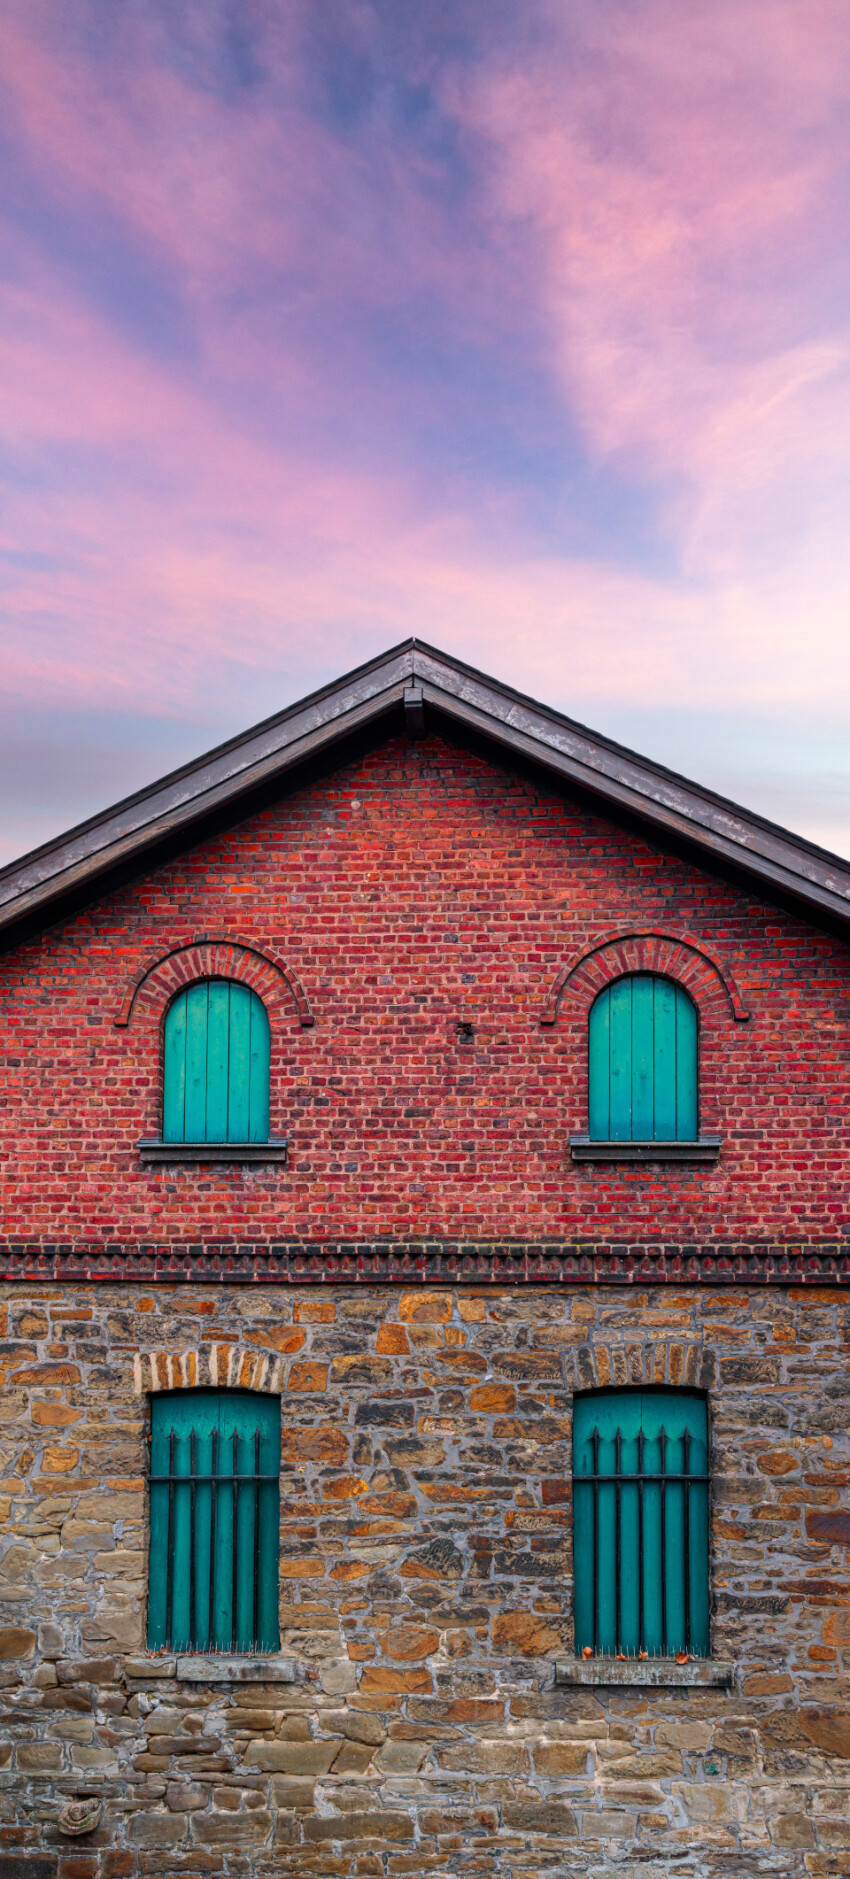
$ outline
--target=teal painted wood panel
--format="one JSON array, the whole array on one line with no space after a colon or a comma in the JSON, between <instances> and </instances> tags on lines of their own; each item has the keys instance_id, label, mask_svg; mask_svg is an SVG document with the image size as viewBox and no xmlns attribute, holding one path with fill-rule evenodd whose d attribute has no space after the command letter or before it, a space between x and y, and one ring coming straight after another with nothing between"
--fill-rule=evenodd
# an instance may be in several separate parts
<instances>
[{"instance_id":1,"label":"teal painted wood panel","mask_svg":"<svg viewBox=\"0 0 850 1879\"><path fill-rule=\"evenodd\" d=\"M270 1029L268 1015L264 1006L258 998L252 995L250 1014L250 1109L249 1140L254 1141L268 1140L270 1125Z\"/></svg>"},{"instance_id":2,"label":"teal painted wood panel","mask_svg":"<svg viewBox=\"0 0 850 1879\"><path fill-rule=\"evenodd\" d=\"M230 1063L227 1089L228 1139L246 1141L253 1139L250 1134L251 1082L250 1041L252 1009L260 1003L246 986L234 983L229 986L230 1000Z\"/></svg>"},{"instance_id":3,"label":"teal painted wood panel","mask_svg":"<svg viewBox=\"0 0 850 1879\"><path fill-rule=\"evenodd\" d=\"M163 1065L163 1138L167 1141L185 1141L186 1024L186 1006L185 995L181 995L172 1005L167 1013L164 1032Z\"/></svg>"},{"instance_id":4,"label":"teal painted wood panel","mask_svg":"<svg viewBox=\"0 0 850 1879\"><path fill-rule=\"evenodd\" d=\"M210 981L208 986L207 1052L206 1071L206 1125L203 1139L212 1142L223 1142L229 1139L228 1115L229 1059L231 1035L231 993L236 988L226 981Z\"/></svg>"},{"instance_id":5,"label":"teal painted wood panel","mask_svg":"<svg viewBox=\"0 0 850 1879\"><path fill-rule=\"evenodd\" d=\"M246 1392L196 1390L152 1398L148 1643L150 1649L267 1651L279 1648L278 1612L280 1399ZM211 1481L192 1481L192 1448L195 1476L219 1475L239 1475L236 1485L226 1480L214 1491ZM253 1486L257 1432L259 1436L259 1473L274 1478ZM170 1455L179 1481L171 1487L153 1477L169 1473ZM257 1591L255 1636L255 1558Z\"/></svg>"},{"instance_id":6,"label":"teal painted wood panel","mask_svg":"<svg viewBox=\"0 0 850 1879\"><path fill-rule=\"evenodd\" d=\"M709 1650L709 1536L707 1483L656 1482L636 1479L642 1442L643 1475L660 1474L663 1431L667 1475L683 1473L686 1430L690 1438L689 1468L693 1475L708 1472L707 1406L704 1398L688 1391L623 1391L577 1397L574 1412L574 1582L576 1651L580 1653L587 1645L604 1655L646 1649L650 1655L670 1655L683 1648L702 1656ZM621 1486L606 1481L594 1488L586 1478L593 1471L594 1431L598 1432L598 1473L615 1474L619 1431ZM618 1497L620 1534L617 1547Z\"/></svg>"},{"instance_id":7,"label":"teal painted wood panel","mask_svg":"<svg viewBox=\"0 0 850 1879\"><path fill-rule=\"evenodd\" d=\"M668 979L657 977L653 980L654 1028L653 1051L654 1073L654 1105L652 1139L673 1141L678 1137L676 1090L677 1060L677 1030L678 988Z\"/></svg>"},{"instance_id":8,"label":"teal painted wood panel","mask_svg":"<svg viewBox=\"0 0 850 1879\"><path fill-rule=\"evenodd\" d=\"M588 1047L588 1126L591 1140L693 1140L698 1135L698 1033L696 1008L683 988L658 975L632 974L615 981L598 996L590 1013Z\"/></svg>"},{"instance_id":9,"label":"teal painted wood panel","mask_svg":"<svg viewBox=\"0 0 850 1879\"><path fill-rule=\"evenodd\" d=\"M639 1140L653 1139L654 1123L654 979L647 976L636 976L627 981L631 988L632 1010L631 1065L631 1138Z\"/></svg>"},{"instance_id":10,"label":"teal painted wood panel","mask_svg":"<svg viewBox=\"0 0 850 1879\"><path fill-rule=\"evenodd\" d=\"M186 1002L186 1073L185 1140L194 1142L206 1140L208 1060L207 1053L209 983L205 981L190 985L184 995Z\"/></svg>"},{"instance_id":11,"label":"teal painted wood panel","mask_svg":"<svg viewBox=\"0 0 850 1879\"><path fill-rule=\"evenodd\" d=\"M225 979L195 983L177 997L166 1015L163 1046L163 1139L192 1142L259 1142L268 1140L270 1115L270 1027L265 1005L249 987Z\"/></svg>"},{"instance_id":12,"label":"teal painted wood panel","mask_svg":"<svg viewBox=\"0 0 850 1879\"><path fill-rule=\"evenodd\" d=\"M676 1083L677 1139L686 1140L696 1139L698 1131L698 1062L697 1016L695 1006L681 988L677 987L676 1020Z\"/></svg>"},{"instance_id":13,"label":"teal painted wood panel","mask_svg":"<svg viewBox=\"0 0 850 1879\"><path fill-rule=\"evenodd\" d=\"M610 1140L610 993L607 989L595 1002L591 1010L589 1028L588 1077L588 1124L590 1137L595 1140Z\"/></svg>"},{"instance_id":14,"label":"teal painted wood panel","mask_svg":"<svg viewBox=\"0 0 850 1879\"><path fill-rule=\"evenodd\" d=\"M609 1046L610 1050L609 1076L610 1096L610 1139L615 1140L632 1140L631 1110L632 1092L632 981L628 977L615 982L609 989L610 1013Z\"/></svg>"}]
</instances>

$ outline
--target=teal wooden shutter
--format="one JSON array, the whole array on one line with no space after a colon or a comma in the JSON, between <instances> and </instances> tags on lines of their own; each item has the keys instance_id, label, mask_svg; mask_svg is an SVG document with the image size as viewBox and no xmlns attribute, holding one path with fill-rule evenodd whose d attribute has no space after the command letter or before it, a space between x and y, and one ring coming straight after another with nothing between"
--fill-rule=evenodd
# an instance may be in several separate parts
<instances>
[{"instance_id":1,"label":"teal wooden shutter","mask_svg":"<svg viewBox=\"0 0 850 1879\"><path fill-rule=\"evenodd\" d=\"M651 1141L696 1140L698 1129L697 1016L694 1004L684 988L659 975L626 975L603 990L592 1007L589 1025L589 1134L592 1140Z\"/></svg>"},{"instance_id":2,"label":"teal wooden shutter","mask_svg":"<svg viewBox=\"0 0 850 1879\"><path fill-rule=\"evenodd\" d=\"M706 1399L688 1391L622 1391L599 1392L575 1399L573 1449L575 1645L579 1655L588 1645L594 1653L663 1656L684 1650L697 1657L709 1654L708 1432Z\"/></svg>"},{"instance_id":3,"label":"teal wooden shutter","mask_svg":"<svg viewBox=\"0 0 850 1879\"><path fill-rule=\"evenodd\" d=\"M152 1398L148 1634L148 1648L184 1651L274 1651L279 1645L278 1614L280 1399L242 1391L192 1390Z\"/></svg>"},{"instance_id":4,"label":"teal wooden shutter","mask_svg":"<svg viewBox=\"0 0 850 1879\"><path fill-rule=\"evenodd\" d=\"M228 980L204 980L192 984L174 1000L165 1018L163 1061L163 1139L167 1141L206 1142L260 1142L269 1140L270 1029L266 1009L259 997L247 986Z\"/></svg>"}]
</instances>

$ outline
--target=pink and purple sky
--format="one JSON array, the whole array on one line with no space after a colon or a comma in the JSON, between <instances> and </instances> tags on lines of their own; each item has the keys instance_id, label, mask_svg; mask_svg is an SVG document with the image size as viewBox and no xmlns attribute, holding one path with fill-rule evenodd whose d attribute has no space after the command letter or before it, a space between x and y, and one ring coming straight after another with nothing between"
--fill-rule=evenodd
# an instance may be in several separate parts
<instances>
[{"instance_id":1,"label":"pink and purple sky","mask_svg":"<svg viewBox=\"0 0 850 1879\"><path fill-rule=\"evenodd\" d=\"M2 862L413 632L846 855L850 840L850 4L834 0L284 0L4 0L0 22L0 568L3 632L0 762Z\"/></svg>"}]
</instances>

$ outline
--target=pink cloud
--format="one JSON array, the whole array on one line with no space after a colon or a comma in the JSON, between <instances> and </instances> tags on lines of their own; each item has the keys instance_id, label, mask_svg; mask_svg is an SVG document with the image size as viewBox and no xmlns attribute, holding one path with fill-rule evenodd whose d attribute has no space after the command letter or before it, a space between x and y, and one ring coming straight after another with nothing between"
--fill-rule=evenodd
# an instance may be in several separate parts
<instances>
[{"instance_id":1,"label":"pink cloud","mask_svg":"<svg viewBox=\"0 0 850 1879\"><path fill-rule=\"evenodd\" d=\"M186 344L158 344L116 316L31 216L8 227L11 266L0 305L0 423L16 468L4 492L5 685L19 696L246 720L409 632L418 632L581 715L602 699L695 706L739 699L799 704L847 694L850 570L845 517L850 468L850 326L833 251L846 237L848 15L844 0L719 0L710 8L669 0L533 7L507 42L482 24L477 59L436 62L411 54L410 86L431 87L459 153L456 195L442 185L438 162L377 109L359 136L313 108L305 59L305 9L273 9L262 48L268 77L242 99L186 79L145 6L117 12L96 58L55 0L11 0L0 23L0 70L8 135L54 216L120 239L178 305ZM536 489L510 466L538 449L534 425L524 430L524 374L546 386L551 424L541 454L579 434L589 488L607 470L648 500L656 551L624 553L611 522L609 547L577 545L565 495L543 492L565 529L535 515ZM465 456L465 411L475 427L499 377L516 380L516 430L494 468ZM454 377L417 378L435 328L445 332ZM457 409L450 453L438 426Z\"/></svg>"}]
</instances>

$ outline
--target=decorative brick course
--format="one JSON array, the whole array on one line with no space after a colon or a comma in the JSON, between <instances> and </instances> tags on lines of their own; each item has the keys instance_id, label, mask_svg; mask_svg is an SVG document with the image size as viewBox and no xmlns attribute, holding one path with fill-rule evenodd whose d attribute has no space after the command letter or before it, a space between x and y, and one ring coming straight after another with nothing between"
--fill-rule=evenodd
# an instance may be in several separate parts
<instances>
[{"instance_id":1,"label":"decorative brick course","mask_svg":"<svg viewBox=\"0 0 850 1879\"><path fill-rule=\"evenodd\" d=\"M846 1361L850 1300L835 1289L746 1290L358 1289L183 1288L4 1288L1 1679L7 1761L0 1771L6 1849L58 1879L84 1856L91 1879L159 1873L359 1879L379 1872L592 1879L637 1871L694 1879L817 1879L846 1872L850 1848L850 1558L844 1511L850 1472ZM576 1689L555 1684L555 1661L572 1651L571 1428L573 1391L602 1384L655 1382L706 1388L711 1408L713 1655L734 1662L733 1689ZM212 1380L279 1387L282 1401L281 1651L298 1665L296 1683L181 1683L174 1659L144 1656L147 1398L150 1387ZM83 1841L61 1839L59 1807L86 1795L103 1799L102 1823Z\"/></svg>"}]
</instances>

